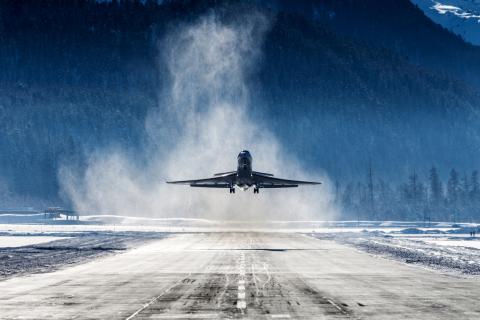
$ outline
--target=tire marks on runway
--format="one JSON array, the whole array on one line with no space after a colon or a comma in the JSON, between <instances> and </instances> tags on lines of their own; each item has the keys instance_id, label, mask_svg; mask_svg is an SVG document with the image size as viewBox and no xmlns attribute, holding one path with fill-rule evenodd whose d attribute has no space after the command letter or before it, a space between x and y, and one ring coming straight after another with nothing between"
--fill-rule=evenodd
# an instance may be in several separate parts
<instances>
[{"instance_id":1,"label":"tire marks on runway","mask_svg":"<svg viewBox=\"0 0 480 320\"><path fill-rule=\"evenodd\" d=\"M192 274L170 288L165 292L157 297L143 308L128 318L128 320L137 319L180 319L184 318L191 319L226 317L230 317L238 313L237 304L237 287L235 281L230 281L226 282L225 274L217 273L207 273L203 274Z\"/></svg>"},{"instance_id":2,"label":"tire marks on runway","mask_svg":"<svg viewBox=\"0 0 480 320\"><path fill-rule=\"evenodd\" d=\"M268 256L277 253L273 253L252 256L251 277L251 283L247 290L251 292L250 300L247 304L248 310L248 314L252 319L261 318L285 318L310 318L321 319L325 318L342 319L347 319L354 318L353 313L346 304L308 285L301 277L297 277L294 273L289 275L272 273L274 266L270 266L268 262L275 261Z\"/></svg>"},{"instance_id":3,"label":"tire marks on runway","mask_svg":"<svg viewBox=\"0 0 480 320\"><path fill-rule=\"evenodd\" d=\"M124 320L131 320L133 319L142 312L148 308L153 304L157 302L162 296L168 294L170 291L171 290L181 282L182 282L186 279L182 279L173 284L172 286L168 288L160 294L152 299L147 303L140 308L131 315Z\"/></svg>"},{"instance_id":4,"label":"tire marks on runway","mask_svg":"<svg viewBox=\"0 0 480 320\"><path fill-rule=\"evenodd\" d=\"M251 250L259 240L251 238L247 250L219 250L217 255L210 260L200 273L192 273L153 299L128 319L270 319L344 319L354 318L353 313L345 303L311 286L299 275L285 271L284 266L279 265L285 252L279 251L259 251ZM277 272L282 269L282 273Z\"/></svg>"},{"instance_id":5,"label":"tire marks on runway","mask_svg":"<svg viewBox=\"0 0 480 320\"><path fill-rule=\"evenodd\" d=\"M245 254L243 251L240 255L239 270L238 282L238 286L237 291L238 289L237 302L237 307L241 312L243 314L246 307L246 303L245 298L246 298L245 287Z\"/></svg>"}]
</instances>

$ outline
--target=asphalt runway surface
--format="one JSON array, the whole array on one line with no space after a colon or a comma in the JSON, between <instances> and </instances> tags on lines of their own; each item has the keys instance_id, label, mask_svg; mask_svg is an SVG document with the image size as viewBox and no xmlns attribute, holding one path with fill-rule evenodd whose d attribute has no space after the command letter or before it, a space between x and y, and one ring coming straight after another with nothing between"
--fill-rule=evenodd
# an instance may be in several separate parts
<instances>
[{"instance_id":1,"label":"asphalt runway surface","mask_svg":"<svg viewBox=\"0 0 480 320\"><path fill-rule=\"evenodd\" d=\"M315 239L306 235L291 233L194 233L174 235L116 255L101 258L53 272L17 277L0 282L0 319L455 319L480 319L480 280L444 274L370 255L332 241Z\"/></svg>"}]
</instances>

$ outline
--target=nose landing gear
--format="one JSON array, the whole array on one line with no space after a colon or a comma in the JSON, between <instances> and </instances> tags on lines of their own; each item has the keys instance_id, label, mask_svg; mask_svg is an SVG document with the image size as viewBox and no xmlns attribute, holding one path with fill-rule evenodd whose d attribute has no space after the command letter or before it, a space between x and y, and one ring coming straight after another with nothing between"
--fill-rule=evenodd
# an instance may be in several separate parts
<instances>
[{"instance_id":1,"label":"nose landing gear","mask_svg":"<svg viewBox=\"0 0 480 320\"><path fill-rule=\"evenodd\" d=\"M235 188L231 187L230 188L230 194L234 193L233 194L235 193Z\"/></svg>"},{"instance_id":2,"label":"nose landing gear","mask_svg":"<svg viewBox=\"0 0 480 320\"><path fill-rule=\"evenodd\" d=\"M260 188L256 187L253 189L254 193L254 194L258 194L259 193L259 189Z\"/></svg>"}]
</instances>

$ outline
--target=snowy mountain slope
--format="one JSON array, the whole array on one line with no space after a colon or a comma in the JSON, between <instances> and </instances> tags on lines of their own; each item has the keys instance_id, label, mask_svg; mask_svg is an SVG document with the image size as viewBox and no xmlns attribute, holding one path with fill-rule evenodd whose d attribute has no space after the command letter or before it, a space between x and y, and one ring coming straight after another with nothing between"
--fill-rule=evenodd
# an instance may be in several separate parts
<instances>
[{"instance_id":1,"label":"snowy mountain slope","mask_svg":"<svg viewBox=\"0 0 480 320\"><path fill-rule=\"evenodd\" d=\"M475 45L480 45L480 0L443 0L439 1L431 0L410 0L426 13L425 14L435 22L441 25L460 36L465 40Z\"/></svg>"}]
</instances>

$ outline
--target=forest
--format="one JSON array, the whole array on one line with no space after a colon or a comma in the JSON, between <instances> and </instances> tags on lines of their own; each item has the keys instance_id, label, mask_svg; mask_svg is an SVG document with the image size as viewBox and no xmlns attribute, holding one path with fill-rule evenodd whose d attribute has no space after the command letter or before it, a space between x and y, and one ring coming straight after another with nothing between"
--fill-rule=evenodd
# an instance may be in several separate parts
<instances>
[{"instance_id":1,"label":"forest","mask_svg":"<svg viewBox=\"0 0 480 320\"><path fill-rule=\"evenodd\" d=\"M146 143L145 120L152 109L161 107L161 93L168 80L165 62L161 58L165 33L177 24L190 23L202 15L213 14L227 23L235 23L239 12L257 11L269 18L269 27L259 45L262 55L249 76L249 109L253 118L280 140L287 153L299 156L299 161L307 170L325 172L332 181L339 181L337 200L349 215L372 215L384 219L410 219L429 212L444 220L453 213L457 219L480 218L479 213L470 208L475 205L476 175L471 174L479 164L480 50L433 22L408 0L379 1L249 1L190 0L186 1L115 1L7 0L0 3L0 206L68 203L59 186L58 170L63 163L73 164L81 171L94 151L120 145L133 155ZM458 170L430 191L430 175L424 175L435 163L438 171L447 174L452 167ZM372 181L365 182L365 171L370 159L376 159ZM348 28L346 22L353 18L355 28ZM164 142L155 140L155 146L161 149Z\"/></svg>"},{"instance_id":2,"label":"forest","mask_svg":"<svg viewBox=\"0 0 480 320\"><path fill-rule=\"evenodd\" d=\"M355 220L376 220L423 221L428 222L432 221L477 222L480 214L480 185L478 171L460 174L456 169L451 169L445 182L442 180L436 167L432 167L428 172L419 173L414 170L405 181L398 184L393 184L374 175L374 171L371 166L365 176L365 181L342 185L339 181L335 185L335 201L343 210L345 218Z\"/></svg>"}]
</instances>

